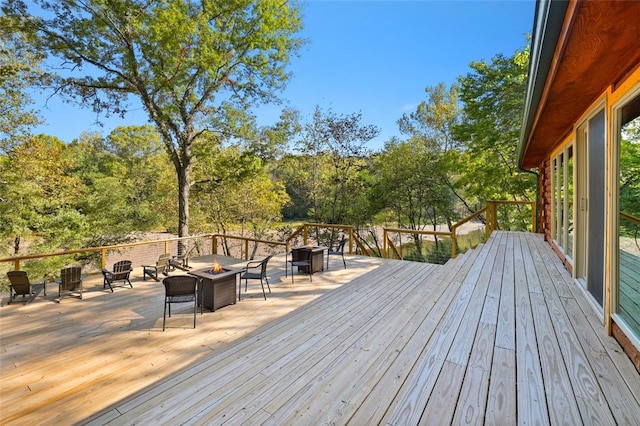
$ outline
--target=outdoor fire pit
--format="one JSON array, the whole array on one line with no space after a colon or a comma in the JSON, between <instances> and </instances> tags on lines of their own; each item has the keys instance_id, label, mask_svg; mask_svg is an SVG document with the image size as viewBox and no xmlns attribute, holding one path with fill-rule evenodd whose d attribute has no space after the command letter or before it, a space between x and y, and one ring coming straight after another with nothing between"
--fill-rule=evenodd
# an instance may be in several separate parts
<instances>
[{"instance_id":1,"label":"outdoor fire pit","mask_svg":"<svg viewBox=\"0 0 640 426\"><path fill-rule=\"evenodd\" d=\"M215 261L213 266L204 269L188 272L192 275L200 278L200 296L203 307L214 311L225 306L236 303L236 283L239 287L239 276L242 271L237 269L225 268Z\"/></svg>"}]
</instances>

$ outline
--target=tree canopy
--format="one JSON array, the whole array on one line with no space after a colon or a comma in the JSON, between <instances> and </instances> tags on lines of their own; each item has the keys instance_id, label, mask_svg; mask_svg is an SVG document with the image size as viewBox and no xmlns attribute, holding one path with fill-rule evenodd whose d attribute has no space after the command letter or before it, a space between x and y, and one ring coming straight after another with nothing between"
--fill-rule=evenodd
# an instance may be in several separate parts
<instances>
[{"instance_id":1,"label":"tree canopy","mask_svg":"<svg viewBox=\"0 0 640 426\"><path fill-rule=\"evenodd\" d=\"M178 232L180 236L188 235L189 205L193 149L207 134L215 134L218 140L235 135L237 112L245 110L249 104L274 100L289 78L286 68L292 54L296 54L303 40L295 36L302 26L299 8L295 2L278 0L189 1L169 0L150 2L143 0L89 0L81 2L69 0L34 0L29 8L23 0L4 0L2 11L23 32L38 35L30 39L31 46L51 57L63 71L54 76L53 87L57 93L91 107L98 113L125 115L132 97L140 102L160 135L167 153L176 171L178 188Z\"/></svg>"}]
</instances>

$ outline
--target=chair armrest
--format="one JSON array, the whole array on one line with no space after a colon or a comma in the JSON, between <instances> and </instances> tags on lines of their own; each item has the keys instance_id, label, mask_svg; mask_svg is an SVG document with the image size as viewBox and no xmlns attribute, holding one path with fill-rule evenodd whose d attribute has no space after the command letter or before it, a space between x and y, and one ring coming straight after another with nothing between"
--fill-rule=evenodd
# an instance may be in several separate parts
<instances>
[{"instance_id":1,"label":"chair armrest","mask_svg":"<svg viewBox=\"0 0 640 426\"><path fill-rule=\"evenodd\" d=\"M248 262L245 268L246 269L251 269L260 267L262 265L263 261L252 261Z\"/></svg>"}]
</instances>

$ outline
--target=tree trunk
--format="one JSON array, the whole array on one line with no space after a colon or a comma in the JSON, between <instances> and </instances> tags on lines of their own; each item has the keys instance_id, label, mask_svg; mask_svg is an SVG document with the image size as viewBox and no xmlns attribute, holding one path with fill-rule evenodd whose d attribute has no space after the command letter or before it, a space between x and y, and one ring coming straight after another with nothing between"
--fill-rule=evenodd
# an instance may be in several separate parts
<instances>
[{"instance_id":1,"label":"tree trunk","mask_svg":"<svg viewBox=\"0 0 640 426\"><path fill-rule=\"evenodd\" d=\"M184 237L189 236L189 208L190 186L190 164L187 163L182 166L178 172L178 237ZM183 244L179 244L180 247Z\"/></svg>"}]
</instances>

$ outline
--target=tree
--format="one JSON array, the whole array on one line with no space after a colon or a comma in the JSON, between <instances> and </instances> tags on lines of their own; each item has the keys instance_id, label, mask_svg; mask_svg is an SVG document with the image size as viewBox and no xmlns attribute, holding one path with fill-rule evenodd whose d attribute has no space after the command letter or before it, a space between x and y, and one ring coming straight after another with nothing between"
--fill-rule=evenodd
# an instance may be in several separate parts
<instances>
[{"instance_id":1,"label":"tree","mask_svg":"<svg viewBox=\"0 0 640 426\"><path fill-rule=\"evenodd\" d=\"M141 0L89 0L81 2L69 0L33 0L42 10L33 16L23 0L5 0L1 10L24 30L35 31L38 36L32 40L35 47L60 60L59 66L67 73L58 75L54 82L56 93L90 106L98 113L125 115L131 98L139 100L158 132L176 172L178 187L178 235L189 235L189 201L194 147L208 134L229 134L237 111L244 111L253 102L273 101L277 91L283 88L289 77L285 70L292 53L297 53L302 41L293 35L301 29L300 11L296 2L281 0L188 1L184 0L167 0L156 2Z\"/></svg>"},{"instance_id":2,"label":"tree","mask_svg":"<svg viewBox=\"0 0 640 426\"><path fill-rule=\"evenodd\" d=\"M232 226L238 225L241 236L248 232L251 238L263 239L273 222L281 218L283 206L289 201L284 185L270 178L263 161L254 152L234 147L221 148L213 146L206 155L200 155L194 171L196 178L194 189L194 208L197 226L206 231L226 234ZM230 249L225 245L228 254ZM255 254L257 243L253 249ZM215 228L211 229L212 223Z\"/></svg>"},{"instance_id":3,"label":"tree","mask_svg":"<svg viewBox=\"0 0 640 426\"><path fill-rule=\"evenodd\" d=\"M620 163L619 167L620 173L619 187L620 207L621 211L636 217L640 217L640 118L637 118L625 125L621 133L622 134L619 151ZM635 228L625 221L621 221L622 226L629 230Z\"/></svg>"},{"instance_id":4,"label":"tree","mask_svg":"<svg viewBox=\"0 0 640 426\"><path fill-rule=\"evenodd\" d=\"M379 134L379 129L374 125L366 125L362 123L362 113L356 113L339 115L330 110L324 112L317 106L311 121L306 124L303 136L296 144L298 149L308 161L309 170L303 173L308 174L306 193L308 197L308 203L311 207L309 214L316 222L333 223L343 223L348 219L353 200L362 193L361 171L368 168L368 158L370 151L365 145Z\"/></svg>"},{"instance_id":5,"label":"tree","mask_svg":"<svg viewBox=\"0 0 640 426\"><path fill-rule=\"evenodd\" d=\"M66 146L56 138L42 135L30 138L15 146L0 164L0 212L3 219L0 223L0 234L14 241L13 255L21 254L22 242L25 237L32 237L32 249L39 248L50 251L54 249L76 247L88 227L86 217L76 208L85 191L82 182L70 173L74 166L74 160L66 155Z\"/></svg>"},{"instance_id":6,"label":"tree","mask_svg":"<svg viewBox=\"0 0 640 426\"><path fill-rule=\"evenodd\" d=\"M428 148L420 138L407 141L392 140L386 143L383 151L376 159L375 167L376 183L371 193L372 201L380 211L386 210L390 219L395 221L397 227L416 230L423 230L429 227L436 232L438 224L449 223L452 215L452 194L444 178L446 171L443 167L442 156ZM422 235L412 234L416 250L415 259L423 262Z\"/></svg>"},{"instance_id":7,"label":"tree","mask_svg":"<svg viewBox=\"0 0 640 426\"><path fill-rule=\"evenodd\" d=\"M435 86L426 87L427 100L420 103L414 112L404 115L398 122L400 132L414 138L420 138L434 150L445 153L458 147L459 143L456 139L453 131L454 127L462 123L462 113L458 98L460 89L455 85L448 89L443 82Z\"/></svg>"},{"instance_id":8,"label":"tree","mask_svg":"<svg viewBox=\"0 0 640 426\"><path fill-rule=\"evenodd\" d=\"M466 171L459 182L464 186L467 196L476 200L476 208L489 199L511 199L516 200L529 199L533 196L532 191L535 187L535 180L532 175L519 172L517 150L524 104L529 53L528 49L516 52L511 58L500 54L494 57L490 63L480 61L471 63L472 71L465 76L459 78L460 90L460 99L463 103L464 122L454 127L455 138L462 142L464 148L461 167Z\"/></svg>"},{"instance_id":9,"label":"tree","mask_svg":"<svg viewBox=\"0 0 640 426\"><path fill-rule=\"evenodd\" d=\"M422 141L424 147L440 157L443 173L441 178L464 206L469 213L474 213L478 206L472 207L461 192L459 181L464 168L460 167L460 156L462 152L461 142L456 138L455 129L464 123L464 117L459 99L459 86L454 84L451 88L447 88L443 82L435 86L426 88L427 99L419 104L415 111L409 114L403 114L402 118L398 120L398 125L401 132L412 139Z\"/></svg>"},{"instance_id":10,"label":"tree","mask_svg":"<svg viewBox=\"0 0 640 426\"><path fill-rule=\"evenodd\" d=\"M81 179L88 188L88 193L82 200L81 210L88 216L94 230L93 244L98 245L114 244L125 240L125 236L135 231L144 231L161 228L167 229L169 218L174 219L176 189L172 184L171 165L163 151L161 138L151 125L139 126L116 127L105 139L98 134L83 134L69 145L70 154L76 159L73 174Z\"/></svg>"},{"instance_id":11,"label":"tree","mask_svg":"<svg viewBox=\"0 0 640 426\"><path fill-rule=\"evenodd\" d=\"M39 123L38 115L30 106L33 102L26 90L37 81L42 81L46 80L46 74L41 71L40 64L43 55L27 44L28 34L19 31L10 19L3 15L0 19L0 152L9 152L14 145L28 136L30 128Z\"/></svg>"}]
</instances>

